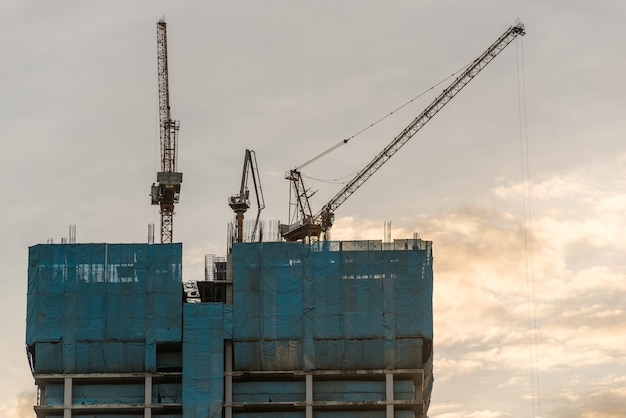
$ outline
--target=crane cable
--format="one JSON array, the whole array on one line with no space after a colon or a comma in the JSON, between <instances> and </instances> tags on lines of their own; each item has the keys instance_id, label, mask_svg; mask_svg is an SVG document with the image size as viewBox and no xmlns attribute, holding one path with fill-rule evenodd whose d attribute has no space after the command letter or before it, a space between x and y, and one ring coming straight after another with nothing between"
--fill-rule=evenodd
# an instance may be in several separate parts
<instances>
[{"instance_id":1,"label":"crane cable","mask_svg":"<svg viewBox=\"0 0 626 418\"><path fill-rule=\"evenodd\" d=\"M469 67L471 63L464 66L452 74L438 82L438 83L425 90L405 103L379 119L358 131L356 133L334 145L316 156L295 168L296 171L298 171L314 162L342 146L346 144L351 140L389 117L398 111L402 109L453 77L454 77Z\"/></svg>"},{"instance_id":2,"label":"crane cable","mask_svg":"<svg viewBox=\"0 0 626 418\"><path fill-rule=\"evenodd\" d=\"M519 131L523 195L524 237L527 287L528 333L530 365L531 397L533 416L541 416L541 408L539 386L537 327L535 295L534 253L531 202L532 193L531 189L529 157L525 84L523 40L515 44L518 46L517 57L518 103L520 133Z\"/></svg>"}]
</instances>

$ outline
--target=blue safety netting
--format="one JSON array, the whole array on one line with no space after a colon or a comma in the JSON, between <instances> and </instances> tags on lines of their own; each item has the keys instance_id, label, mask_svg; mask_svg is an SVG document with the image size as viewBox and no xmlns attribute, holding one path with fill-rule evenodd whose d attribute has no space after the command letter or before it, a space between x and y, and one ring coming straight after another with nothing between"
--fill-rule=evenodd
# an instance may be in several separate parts
<instances>
[{"instance_id":1,"label":"blue safety netting","mask_svg":"<svg viewBox=\"0 0 626 418\"><path fill-rule=\"evenodd\" d=\"M299 243L241 243L233 245L233 278L235 366L237 370L281 370L410 368L421 367L423 339L432 339L432 261L431 242L417 240L398 240L391 244L384 244L379 241Z\"/></svg>"},{"instance_id":2,"label":"blue safety netting","mask_svg":"<svg viewBox=\"0 0 626 418\"><path fill-rule=\"evenodd\" d=\"M153 371L155 362L154 344L150 344L143 341L64 341L60 342L39 342L34 344L35 360L35 368L37 373L72 373L117 372L121 373Z\"/></svg>"},{"instance_id":3,"label":"blue safety netting","mask_svg":"<svg viewBox=\"0 0 626 418\"><path fill-rule=\"evenodd\" d=\"M145 391L143 383L119 384L77 384L75 381L72 387L72 400L74 404L87 405L110 404L143 404L145 399ZM178 383L154 383L152 386L152 402L163 404L182 403L182 386ZM64 384L47 384L45 391L46 404L52 406L59 405L63 405L64 397Z\"/></svg>"},{"instance_id":4,"label":"blue safety netting","mask_svg":"<svg viewBox=\"0 0 626 418\"><path fill-rule=\"evenodd\" d=\"M314 411L314 417L319 418L385 418L386 414L384 410L380 410L378 411L344 411L340 412L330 411ZM305 418L305 412L248 412L246 413L233 413L233 418ZM416 414L411 411L394 411L394 418L414 418Z\"/></svg>"},{"instance_id":5,"label":"blue safety netting","mask_svg":"<svg viewBox=\"0 0 626 418\"><path fill-rule=\"evenodd\" d=\"M182 303L181 278L182 244L41 244L29 248L26 343L34 348L35 372L42 373L124 372L156 371L156 343L181 341L182 328Z\"/></svg>"},{"instance_id":6,"label":"blue safety netting","mask_svg":"<svg viewBox=\"0 0 626 418\"><path fill-rule=\"evenodd\" d=\"M184 416L188 418L209 418L222 416L222 402L224 395L224 339L232 337L232 328L227 324L232 324L232 307L218 302L213 303L203 303L185 304L183 314L183 392Z\"/></svg>"},{"instance_id":7,"label":"blue safety netting","mask_svg":"<svg viewBox=\"0 0 626 418\"><path fill-rule=\"evenodd\" d=\"M108 413L104 414L86 414L76 415L74 413L73 417L88 418L140 418L144 417L143 411L142 413L128 414L112 414ZM181 418L185 415L177 414L169 414L171 413L163 414L158 414L152 413L152 418ZM52 417L51 414L47 416Z\"/></svg>"},{"instance_id":8,"label":"blue safety netting","mask_svg":"<svg viewBox=\"0 0 626 418\"><path fill-rule=\"evenodd\" d=\"M237 413L233 413L233 418L305 418L305 411L301 412L265 412L261 413L257 412Z\"/></svg>"},{"instance_id":9,"label":"blue safety netting","mask_svg":"<svg viewBox=\"0 0 626 418\"><path fill-rule=\"evenodd\" d=\"M284 402L306 402L306 392L305 381L255 381L233 382L233 403ZM385 381L346 380L313 381L313 401L347 401L351 402L378 401L386 399L386 388ZM395 400L413 400L415 395L415 386L413 381L409 380L394 381L393 387Z\"/></svg>"},{"instance_id":10,"label":"blue safety netting","mask_svg":"<svg viewBox=\"0 0 626 418\"><path fill-rule=\"evenodd\" d=\"M304 402L306 398L306 393L305 380L300 381L267 381L233 382L233 392L232 394L234 403L281 402Z\"/></svg>"}]
</instances>

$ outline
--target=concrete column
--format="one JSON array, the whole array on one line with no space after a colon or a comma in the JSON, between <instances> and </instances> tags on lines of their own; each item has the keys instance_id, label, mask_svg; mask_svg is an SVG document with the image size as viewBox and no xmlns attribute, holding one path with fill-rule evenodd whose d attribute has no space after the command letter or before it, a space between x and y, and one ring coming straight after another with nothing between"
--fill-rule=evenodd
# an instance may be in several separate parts
<instances>
[{"instance_id":1,"label":"concrete column","mask_svg":"<svg viewBox=\"0 0 626 418\"><path fill-rule=\"evenodd\" d=\"M388 402L394 400L393 373L388 373L385 375L386 379L386 401ZM386 404L386 418L394 418L394 404Z\"/></svg>"},{"instance_id":2,"label":"concrete column","mask_svg":"<svg viewBox=\"0 0 626 418\"><path fill-rule=\"evenodd\" d=\"M43 385L42 386L38 386L38 394L37 405L40 406L44 406L47 404L46 391L46 387L47 386Z\"/></svg>"},{"instance_id":3,"label":"concrete column","mask_svg":"<svg viewBox=\"0 0 626 418\"><path fill-rule=\"evenodd\" d=\"M145 405L144 412L144 418L151 418L151 409L152 399L152 376L146 376L144 385L145 387L145 397L144 402L146 406Z\"/></svg>"},{"instance_id":4,"label":"concrete column","mask_svg":"<svg viewBox=\"0 0 626 418\"><path fill-rule=\"evenodd\" d=\"M225 345L225 361L224 366L225 370L224 399L226 405L224 413L226 418L232 418L232 407L230 406L232 403L232 374L231 376L233 361L233 344L228 341Z\"/></svg>"},{"instance_id":5,"label":"concrete column","mask_svg":"<svg viewBox=\"0 0 626 418\"><path fill-rule=\"evenodd\" d=\"M63 418L71 418L72 414L71 406L72 406L72 377L64 377L64 413Z\"/></svg>"},{"instance_id":6,"label":"concrete column","mask_svg":"<svg viewBox=\"0 0 626 418\"><path fill-rule=\"evenodd\" d=\"M313 383L312 374L308 373L305 376L305 382L306 396L305 400L306 400L305 412L306 418L313 418L313 408L312 404L313 400Z\"/></svg>"}]
</instances>

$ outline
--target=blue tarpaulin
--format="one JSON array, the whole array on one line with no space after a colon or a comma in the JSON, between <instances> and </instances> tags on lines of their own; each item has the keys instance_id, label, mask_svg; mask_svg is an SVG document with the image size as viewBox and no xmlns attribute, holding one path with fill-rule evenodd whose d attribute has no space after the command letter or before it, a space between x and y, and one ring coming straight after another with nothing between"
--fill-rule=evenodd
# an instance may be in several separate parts
<instances>
[{"instance_id":1,"label":"blue tarpaulin","mask_svg":"<svg viewBox=\"0 0 626 418\"><path fill-rule=\"evenodd\" d=\"M340 412L330 411L316 411L313 417L320 418L385 418L386 414L385 411L344 411ZM262 413L234 413L233 418L305 418L305 412L266 412ZM399 418L414 418L415 414L411 411L395 411L394 417Z\"/></svg>"},{"instance_id":2,"label":"blue tarpaulin","mask_svg":"<svg viewBox=\"0 0 626 418\"><path fill-rule=\"evenodd\" d=\"M417 240L399 240L391 244L383 244L379 241L299 243L237 243L233 245L233 277L235 366L237 370L290 370L420 368L423 339L432 339L432 263L431 242Z\"/></svg>"},{"instance_id":3,"label":"blue tarpaulin","mask_svg":"<svg viewBox=\"0 0 626 418\"><path fill-rule=\"evenodd\" d=\"M42 373L128 372L156 371L156 342L181 342L182 324L182 304L181 281L182 244L41 244L29 248L26 343L34 348L35 372Z\"/></svg>"},{"instance_id":4,"label":"blue tarpaulin","mask_svg":"<svg viewBox=\"0 0 626 418\"><path fill-rule=\"evenodd\" d=\"M217 302L213 303L184 304L183 359L183 397L184 409L183 418L210 418L222 416L222 403L224 395L224 339L228 332L224 324L231 323L232 311L230 306Z\"/></svg>"}]
</instances>

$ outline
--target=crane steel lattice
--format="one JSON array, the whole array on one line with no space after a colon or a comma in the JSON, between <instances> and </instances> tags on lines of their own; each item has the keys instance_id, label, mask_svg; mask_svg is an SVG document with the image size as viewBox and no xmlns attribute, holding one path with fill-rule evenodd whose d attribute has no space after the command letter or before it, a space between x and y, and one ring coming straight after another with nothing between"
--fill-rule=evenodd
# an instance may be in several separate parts
<instances>
[{"instance_id":1,"label":"crane steel lattice","mask_svg":"<svg viewBox=\"0 0 626 418\"><path fill-rule=\"evenodd\" d=\"M334 218L334 211L343 203L405 144L490 62L508 45L519 35L525 35L524 25L518 20L515 25L508 28L490 47L471 63L465 71L457 78L415 119L388 145L354 177L318 212L313 216L308 200L311 195L304 186L299 168L290 171L285 177L292 182L292 189L297 200L295 206L300 218L298 222L288 225L281 225L281 234L286 241L293 241L310 237L316 237L331 228Z\"/></svg>"},{"instance_id":2,"label":"crane steel lattice","mask_svg":"<svg viewBox=\"0 0 626 418\"><path fill-rule=\"evenodd\" d=\"M259 223L261 211L265 208L264 200L256 158L256 153L252 150L246 149L245 154L241 184L239 194L234 195L229 198L229 205L236 215L236 242L244 242L243 229L244 214L250 206L249 195L249 190L247 184L249 176L252 175L258 210L257 215L251 235L251 240L255 239Z\"/></svg>"},{"instance_id":3,"label":"crane steel lattice","mask_svg":"<svg viewBox=\"0 0 626 418\"><path fill-rule=\"evenodd\" d=\"M158 76L160 135L161 161L161 171L157 173L157 183L152 183L151 194L151 204L160 206L161 222L161 243L171 243L173 239L173 223L174 207L179 201L180 191L182 180L182 173L176 171L177 163L177 145L178 141L179 121L172 120L170 113L168 75L167 47L166 22L162 19L157 22L157 52Z\"/></svg>"}]
</instances>

